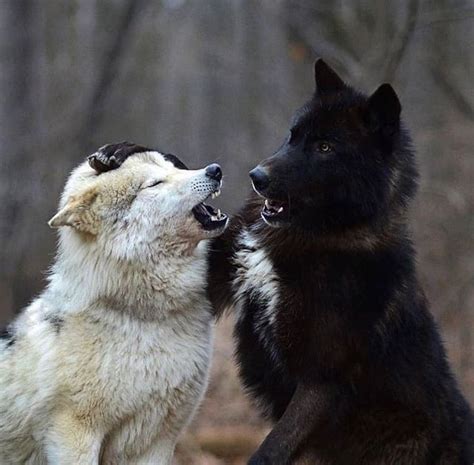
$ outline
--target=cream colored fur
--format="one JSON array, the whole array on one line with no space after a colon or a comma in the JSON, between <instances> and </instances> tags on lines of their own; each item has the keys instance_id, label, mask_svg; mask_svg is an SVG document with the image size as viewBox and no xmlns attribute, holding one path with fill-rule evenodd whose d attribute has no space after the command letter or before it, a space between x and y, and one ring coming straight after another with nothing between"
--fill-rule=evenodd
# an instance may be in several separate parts
<instances>
[{"instance_id":1,"label":"cream colored fur","mask_svg":"<svg viewBox=\"0 0 474 465\"><path fill-rule=\"evenodd\" d=\"M206 389L212 347L213 325L209 303L205 294L207 234L192 215L191 208L216 189L215 182L206 177L203 170L192 171L178 170L155 151L130 157L118 170L98 175L84 163L73 172L66 186L58 213L49 224L60 229L59 251L46 290L13 322L14 343L9 345L0 339L0 464L112 465L169 464L179 435L191 419Z\"/></svg>"}]
</instances>

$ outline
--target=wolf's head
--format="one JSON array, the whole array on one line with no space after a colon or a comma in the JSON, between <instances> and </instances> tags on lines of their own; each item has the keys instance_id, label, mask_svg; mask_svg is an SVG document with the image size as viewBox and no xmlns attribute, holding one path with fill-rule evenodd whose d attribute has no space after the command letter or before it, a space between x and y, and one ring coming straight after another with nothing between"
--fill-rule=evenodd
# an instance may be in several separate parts
<instances>
[{"instance_id":1,"label":"wolf's head","mask_svg":"<svg viewBox=\"0 0 474 465\"><path fill-rule=\"evenodd\" d=\"M119 169L99 175L85 163L73 171L67 183L58 212L49 222L51 227L66 227L61 234L100 249L107 255L123 260L139 261L148 260L157 253L164 254L173 251L191 251L201 240L219 235L226 227L227 217L204 203L207 198L219 195L222 173L219 165L213 164L199 170L189 170L174 156L162 155L157 152L144 152L128 159Z\"/></svg>"},{"instance_id":2,"label":"wolf's head","mask_svg":"<svg viewBox=\"0 0 474 465\"><path fill-rule=\"evenodd\" d=\"M322 60L318 60L315 65L316 90L312 98L295 114L288 137L274 155L260 163L250 174L255 191L265 199L261 213L265 222L272 226L294 226L308 230L332 232L378 220L383 216L405 208L415 189L416 175L412 154L409 149L409 140L400 123L401 105L395 92L389 84L382 84L369 98L351 88Z\"/></svg>"}]
</instances>

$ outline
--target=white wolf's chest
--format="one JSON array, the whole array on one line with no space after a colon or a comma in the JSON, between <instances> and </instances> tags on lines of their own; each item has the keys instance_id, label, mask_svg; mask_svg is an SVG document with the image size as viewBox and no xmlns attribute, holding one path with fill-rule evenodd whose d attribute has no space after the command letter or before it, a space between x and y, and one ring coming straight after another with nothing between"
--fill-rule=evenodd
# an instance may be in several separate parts
<instances>
[{"instance_id":1,"label":"white wolf's chest","mask_svg":"<svg viewBox=\"0 0 474 465\"><path fill-rule=\"evenodd\" d=\"M101 328L96 335L90 333L77 342L85 351L91 344L96 349L86 367L75 363L72 358L65 360L67 375L74 383L78 393L75 401L80 405L83 397L84 402L90 402L91 397L107 406L104 421L113 423L143 409L161 408L165 417L168 409L173 410L180 407L176 404L175 393L180 396L185 392L197 402L205 388L212 350L213 328L210 313L200 317L185 315L170 318L157 324L131 321ZM78 389L77 384L80 379L88 380L82 389Z\"/></svg>"},{"instance_id":2,"label":"white wolf's chest","mask_svg":"<svg viewBox=\"0 0 474 465\"><path fill-rule=\"evenodd\" d=\"M233 284L233 291L239 308L238 313L238 321L242 321L248 317L252 318L254 331L260 341L274 357L277 351L275 344L276 316L279 302L280 288L280 282L271 259L254 234L245 228L240 234L237 240L237 250L234 255L235 273Z\"/></svg>"}]
</instances>

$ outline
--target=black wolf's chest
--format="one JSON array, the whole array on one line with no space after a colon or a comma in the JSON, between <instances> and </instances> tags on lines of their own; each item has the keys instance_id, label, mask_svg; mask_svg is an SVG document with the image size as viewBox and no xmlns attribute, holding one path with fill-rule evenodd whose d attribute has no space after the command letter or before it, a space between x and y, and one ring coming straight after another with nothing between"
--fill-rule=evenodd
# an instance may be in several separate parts
<instances>
[{"instance_id":1,"label":"black wolf's chest","mask_svg":"<svg viewBox=\"0 0 474 465\"><path fill-rule=\"evenodd\" d=\"M236 251L234 255L234 270L233 291L237 305L235 333L240 374L244 384L260 401L265 413L276 419L283 413L295 389L295 384L288 370L287 350L282 343L282 332L284 328L281 323L281 312L285 310L283 304L285 289L268 253L260 244L256 236L245 228L240 234L236 242Z\"/></svg>"},{"instance_id":2,"label":"black wolf's chest","mask_svg":"<svg viewBox=\"0 0 474 465\"><path fill-rule=\"evenodd\" d=\"M233 290L237 305L237 328L244 326L254 335L259 346L268 353L274 362L279 362L280 352L277 341L277 317L282 289L279 278L276 272L271 259L265 249L261 247L256 236L248 230L244 229L238 237L236 251L234 255L235 273L233 284Z\"/></svg>"}]
</instances>

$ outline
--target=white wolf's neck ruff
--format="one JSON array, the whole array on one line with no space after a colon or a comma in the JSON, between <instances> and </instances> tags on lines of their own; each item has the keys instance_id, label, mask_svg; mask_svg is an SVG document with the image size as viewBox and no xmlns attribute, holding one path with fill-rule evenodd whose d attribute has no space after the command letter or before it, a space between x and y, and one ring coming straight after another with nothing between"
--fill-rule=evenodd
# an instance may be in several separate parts
<instances>
[{"instance_id":1,"label":"white wolf's neck ruff","mask_svg":"<svg viewBox=\"0 0 474 465\"><path fill-rule=\"evenodd\" d=\"M164 250L148 248L148 259L142 263L134 262L119 258L118 254L106 253L104 248L93 242L87 243L73 231L66 229L61 231L59 248L56 261L53 265L49 279L50 283L44 295L48 301L62 302L61 310L67 312L76 312L92 306L97 305L128 313L138 318L147 320L164 318L170 313L203 301L207 271L206 250L208 241L201 241L193 251L188 246L176 244Z\"/></svg>"}]
</instances>

